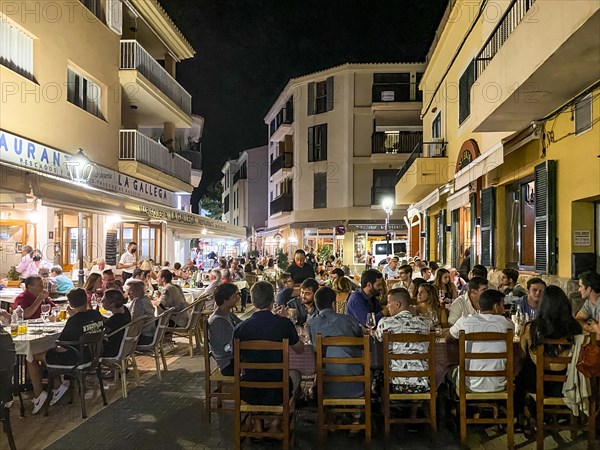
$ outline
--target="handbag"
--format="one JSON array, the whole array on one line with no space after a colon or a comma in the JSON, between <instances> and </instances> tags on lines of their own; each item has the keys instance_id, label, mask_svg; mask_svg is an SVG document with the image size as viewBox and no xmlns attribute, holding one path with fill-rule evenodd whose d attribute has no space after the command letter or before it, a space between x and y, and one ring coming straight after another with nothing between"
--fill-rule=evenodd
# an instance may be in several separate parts
<instances>
[{"instance_id":1,"label":"handbag","mask_svg":"<svg viewBox=\"0 0 600 450\"><path fill-rule=\"evenodd\" d=\"M600 346L591 344L587 344L581 347L578 363L577 361L576 367L583 375L589 378L594 377L600 377ZM591 339L595 339L593 335Z\"/></svg>"}]
</instances>

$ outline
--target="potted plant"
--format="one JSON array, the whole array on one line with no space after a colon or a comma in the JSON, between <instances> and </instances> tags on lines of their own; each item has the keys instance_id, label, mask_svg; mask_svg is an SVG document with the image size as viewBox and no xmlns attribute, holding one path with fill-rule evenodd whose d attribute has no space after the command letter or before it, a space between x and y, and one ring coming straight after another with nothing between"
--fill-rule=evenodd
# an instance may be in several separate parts
<instances>
[{"instance_id":1,"label":"potted plant","mask_svg":"<svg viewBox=\"0 0 600 450\"><path fill-rule=\"evenodd\" d=\"M281 249L278 248L276 251L277 265L278 269L283 272L285 272L289 266L290 265L289 263L288 254Z\"/></svg>"},{"instance_id":2,"label":"potted plant","mask_svg":"<svg viewBox=\"0 0 600 450\"><path fill-rule=\"evenodd\" d=\"M7 274L8 282L8 287L18 287L20 284L20 273L16 271L16 266L11 266L10 269Z\"/></svg>"}]
</instances>

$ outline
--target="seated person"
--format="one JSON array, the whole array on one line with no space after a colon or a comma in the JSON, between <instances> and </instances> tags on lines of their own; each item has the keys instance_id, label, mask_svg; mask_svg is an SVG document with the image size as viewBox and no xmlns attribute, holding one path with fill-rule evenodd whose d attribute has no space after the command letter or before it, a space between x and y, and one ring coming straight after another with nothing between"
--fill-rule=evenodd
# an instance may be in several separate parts
<instances>
[{"instance_id":1,"label":"seated person","mask_svg":"<svg viewBox=\"0 0 600 450\"><path fill-rule=\"evenodd\" d=\"M448 327L448 312L444 307L440 305L438 294L436 289L431 283L424 283L419 285L417 292L417 314L425 318L435 319L440 326L444 327Z\"/></svg>"},{"instance_id":2,"label":"seated person","mask_svg":"<svg viewBox=\"0 0 600 450\"><path fill-rule=\"evenodd\" d=\"M393 257L392 257L388 264L383 268L382 273L384 277L384 279L395 279L399 278L399 274L398 273L399 269L398 264L399 266L399 258L395 256Z\"/></svg>"},{"instance_id":3,"label":"seated person","mask_svg":"<svg viewBox=\"0 0 600 450\"><path fill-rule=\"evenodd\" d=\"M496 290L486 290L481 293L479 300L481 312L459 317L449 330L446 336L446 341L458 340L461 329L467 333L490 332L506 333L510 329L514 330L514 324L503 316L504 312L504 294ZM506 382L506 377L477 377L471 376L466 379L466 387L469 392L499 392L505 390ZM480 360L470 360L466 362L466 370L496 371L505 369L506 360L502 359L484 359ZM498 353L506 351L506 343L502 341L487 341L483 342L472 342L470 352L475 353ZM457 386L457 376L461 376L456 369L451 376L451 381Z\"/></svg>"},{"instance_id":4,"label":"seated person","mask_svg":"<svg viewBox=\"0 0 600 450\"><path fill-rule=\"evenodd\" d=\"M316 315L318 311L317 310L314 303L315 293L319 288L318 282L313 278L307 278L302 283L300 289L300 296L292 299L287 303L287 308L297 310L297 325L301 327L306 323L308 317Z\"/></svg>"},{"instance_id":5,"label":"seated person","mask_svg":"<svg viewBox=\"0 0 600 450\"><path fill-rule=\"evenodd\" d=\"M330 288L322 286L314 295L319 314L314 315L308 319L308 327L313 347L317 346L317 335L324 337L346 336L351 337L362 337L363 333L359 323L354 317L344 314L337 314L334 307L336 299L336 293ZM358 382L347 382L342 383L324 383L324 392L326 397L335 398L354 398L361 397L364 393L364 383ZM361 365L351 364L332 364L323 369L327 375L342 376L363 375L363 369ZM362 352L359 347L332 347L327 347L324 357L353 358L362 357Z\"/></svg>"},{"instance_id":6,"label":"seated person","mask_svg":"<svg viewBox=\"0 0 600 450\"><path fill-rule=\"evenodd\" d=\"M277 283L279 290L276 297L276 305L281 305L285 306L292 298L294 290L294 283L292 278L290 274L286 272L283 272L277 281Z\"/></svg>"},{"instance_id":7,"label":"seated person","mask_svg":"<svg viewBox=\"0 0 600 450\"><path fill-rule=\"evenodd\" d=\"M482 265L475 265L471 271L468 272L469 276L467 279L469 280L475 277L481 277L487 279L488 273L486 268ZM459 296L463 294L469 290L468 282L463 286L459 292ZM491 289L494 287L488 283L488 288Z\"/></svg>"},{"instance_id":8,"label":"seated person","mask_svg":"<svg viewBox=\"0 0 600 450\"><path fill-rule=\"evenodd\" d=\"M145 272L141 269L136 267L132 272L132 276L127 279L124 284L123 287L124 292L126 293L128 289L131 282L135 280L139 280L144 281L145 279Z\"/></svg>"},{"instance_id":9,"label":"seated person","mask_svg":"<svg viewBox=\"0 0 600 450\"><path fill-rule=\"evenodd\" d=\"M233 376L233 353L232 344L235 327L243 321L231 312L238 302L240 295L239 289L233 284L223 284L218 287L215 292L215 301L217 308L209 318L208 323L209 345L213 356L222 374L228 376Z\"/></svg>"},{"instance_id":10,"label":"seated person","mask_svg":"<svg viewBox=\"0 0 600 450\"><path fill-rule=\"evenodd\" d=\"M210 282L203 292L203 296L207 296L204 308L206 310L213 311L215 308L215 293L218 288L221 284L221 271L218 269L211 269L209 275L209 280Z\"/></svg>"},{"instance_id":11,"label":"seated person","mask_svg":"<svg viewBox=\"0 0 600 450\"><path fill-rule=\"evenodd\" d=\"M189 274L182 269L182 267L181 263L177 262L176 262L173 267L173 279L176 280L186 280L189 278Z\"/></svg>"},{"instance_id":12,"label":"seated person","mask_svg":"<svg viewBox=\"0 0 600 450\"><path fill-rule=\"evenodd\" d=\"M520 308L523 314L525 314L532 320L536 317L546 288L546 283L540 278L535 277L529 279L527 282L527 294L522 297L514 303L516 309Z\"/></svg>"},{"instance_id":13,"label":"seated person","mask_svg":"<svg viewBox=\"0 0 600 450\"><path fill-rule=\"evenodd\" d=\"M374 269L367 269L361 276L361 289L354 290L347 300L346 313L355 317L362 326L366 326L367 316L374 312L377 323L384 314L383 308L377 299L383 289L385 284L381 273Z\"/></svg>"},{"instance_id":14,"label":"seated person","mask_svg":"<svg viewBox=\"0 0 600 450\"><path fill-rule=\"evenodd\" d=\"M121 291L114 289L109 289L104 294L102 306L113 314L104 322L105 335L110 333L130 323L132 319L129 311L125 306L125 298ZM115 357L118 353L126 330L124 330L110 337L104 339L103 357Z\"/></svg>"},{"instance_id":15,"label":"seated person","mask_svg":"<svg viewBox=\"0 0 600 450\"><path fill-rule=\"evenodd\" d=\"M38 275L30 275L24 280L25 290L18 295L15 299L12 306L13 311L20 306L24 312L23 317L25 320L30 319L39 319L41 316L41 305L44 304L55 306L51 299L50 300L48 291L44 290L42 278Z\"/></svg>"},{"instance_id":16,"label":"seated person","mask_svg":"<svg viewBox=\"0 0 600 450\"><path fill-rule=\"evenodd\" d=\"M360 283L351 276L350 267L344 264L341 268L344 274L344 277L348 279L352 284L353 286L353 290L357 288L360 288Z\"/></svg>"},{"instance_id":17,"label":"seated person","mask_svg":"<svg viewBox=\"0 0 600 450\"><path fill-rule=\"evenodd\" d=\"M189 311L185 314L178 314L188 306L183 292L180 286L172 284L173 275L171 271L167 269L162 269L159 273L157 280L159 284L163 289L159 299L152 301L153 305L158 307L162 310L166 310L170 308L175 308L174 313L169 323L169 327L184 327L187 325L189 317Z\"/></svg>"},{"instance_id":18,"label":"seated person","mask_svg":"<svg viewBox=\"0 0 600 450\"><path fill-rule=\"evenodd\" d=\"M83 288L86 292L87 297L90 304L91 304L93 298L98 299L102 297L103 293L103 287L102 275L98 273L94 272L89 275L86 280L84 284Z\"/></svg>"},{"instance_id":19,"label":"seated person","mask_svg":"<svg viewBox=\"0 0 600 450\"><path fill-rule=\"evenodd\" d=\"M379 322L374 336L381 342L383 341L383 333L388 332L395 334L405 333L430 334L430 324L428 320L422 317L412 315L410 308L410 294L406 289L398 288L389 291L387 305L391 317L383 317ZM429 391L429 381L427 377L411 377L407 378L395 377L392 381L391 391L398 393L420 393ZM424 360L391 360L390 365L390 371L423 371L428 370L428 362ZM391 344L391 349L394 354L405 354L424 353L428 351L428 342L417 342L405 343L395 342Z\"/></svg>"},{"instance_id":20,"label":"seated person","mask_svg":"<svg viewBox=\"0 0 600 450\"><path fill-rule=\"evenodd\" d=\"M149 297L145 293L145 286L143 281L135 280L129 284L128 296L131 301L130 309L132 320L140 317L144 317L150 318L154 317L155 309ZM140 345L149 345L153 340L156 329L156 321L149 321L143 328L138 343Z\"/></svg>"},{"instance_id":21,"label":"seated person","mask_svg":"<svg viewBox=\"0 0 600 450\"><path fill-rule=\"evenodd\" d=\"M573 318L571 305L568 298L559 286L548 286L544 291L543 298L541 302L539 314L536 319L525 325L520 342L521 347L526 357L522 368L515 380L515 410L518 414L523 412L526 393L536 393L536 349L540 342L546 339L566 339L573 343L575 335L581 334L582 330L577 320ZM563 383L557 382L544 382L544 394L549 397L562 397L562 391ZM568 356L571 348L563 348L559 345L545 345L545 353L550 356ZM553 364L546 368L547 373L565 374L567 365Z\"/></svg>"},{"instance_id":22,"label":"seated person","mask_svg":"<svg viewBox=\"0 0 600 450\"><path fill-rule=\"evenodd\" d=\"M114 288L118 288L113 270L109 268L110 269L105 269L102 273L102 287L103 291Z\"/></svg>"},{"instance_id":23,"label":"seated person","mask_svg":"<svg viewBox=\"0 0 600 450\"><path fill-rule=\"evenodd\" d=\"M57 265L57 266L52 267L51 272L51 276L55 279L56 283L56 292L60 294L64 294L74 288L74 284L70 278L63 274L62 267Z\"/></svg>"},{"instance_id":24,"label":"seated person","mask_svg":"<svg viewBox=\"0 0 600 450\"><path fill-rule=\"evenodd\" d=\"M64 341L78 341L83 334L102 331L104 324L103 318L97 310L88 309L87 297L85 291L81 288L77 288L66 293L69 305L67 312L70 316L57 340ZM47 392L43 391L42 383L43 371L39 363L55 365L73 366L78 363L77 354L72 350L60 347L34 356L32 362L27 361L27 367L33 387L33 414L37 414L44 404L48 396ZM67 390L68 386L61 383L59 377L48 381L54 386L50 405L57 403Z\"/></svg>"},{"instance_id":25,"label":"seated person","mask_svg":"<svg viewBox=\"0 0 600 450\"><path fill-rule=\"evenodd\" d=\"M506 268L502 270L500 282L499 290L506 295L512 294L515 298L520 298L527 294L527 290L521 286L518 282L519 273L516 269Z\"/></svg>"},{"instance_id":26,"label":"seated person","mask_svg":"<svg viewBox=\"0 0 600 450\"><path fill-rule=\"evenodd\" d=\"M590 271L582 273L579 277L579 292L582 298L585 302L579 312L577 313L576 318L584 330L591 333L592 332L596 333L597 338L600 338L600 274Z\"/></svg>"},{"instance_id":27,"label":"seated person","mask_svg":"<svg viewBox=\"0 0 600 450\"><path fill-rule=\"evenodd\" d=\"M400 288L407 289L411 297L415 297L416 295L418 286L414 282L412 278L412 268L409 264L405 264L400 266L398 270L398 276L400 281L396 283L391 287L395 289ZM426 281L423 279L424 283Z\"/></svg>"},{"instance_id":28,"label":"seated person","mask_svg":"<svg viewBox=\"0 0 600 450\"><path fill-rule=\"evenodd\" d=\"M488 289L488 279L478 276L471 278L467 285L469 289L464 293L458 296L452 303L449 310L448 319L448 323L452 326L461 317L465 317L475 313L481 309L479 300L481 293Z\"/></svg>"},{"instance_id":29,"label":"seated person","mask_svg":"<svg viewBox=\"0 0 600 450\"><path fill-rule=\"evenodd\" d=\"M330 273L329 278L331 283L330 287L336 292L350 292L354 290L355 286L351 280L345 276L343 270L340 268L334 268Z\"/></svg>"}]
</instances>

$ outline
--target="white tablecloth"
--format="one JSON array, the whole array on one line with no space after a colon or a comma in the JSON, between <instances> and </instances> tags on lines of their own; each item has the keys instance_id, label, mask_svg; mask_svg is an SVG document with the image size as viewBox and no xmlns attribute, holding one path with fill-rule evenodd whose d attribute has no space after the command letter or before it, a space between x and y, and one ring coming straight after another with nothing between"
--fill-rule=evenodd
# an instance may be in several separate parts
<instances>
[{"instance_id":1,"label":"white tablecloth","mask_svg":"<svg viewBox=\"0 0 600 450\"><path fill-rule=\"evenodd\" d=\"M184 288L183 290L185 298L188 303L191 303L199 298L203 293L205 289L199 288Z\"/></svg>"},{"instance_id":2,"label":"white tablecloth","mask_svg":"<svg viewBox=\"0 0 600 450\"><path fill-rule=\"evenodd\" d=\"M1 290L0 291L0 301L4 303L12 304L13 303L15 298L23 291L21 288L5 288Z\"/></svg>"},{"instance_id":3,"label":"white tablecloth","mask_svg":"<svg viewBox=\"0 0 600 450\"><path fill-rule=\"evenodd\" d=\"M39 324L34 325L30 324L28 326L28 334L13 337L16 353L20 355L24 355L29 362L33 361L33 355L47 351L55 347L55 343L59 336L66 322L61 322L57 323ZM37 330L42 329L49 332L42 334L31 334L31 331Z\"/></svg>"},{"instance_id":4,"label":"white tablecloth","mask_svg":"<svg viewBox=\"0 0 600 450\"><path fill-rule=\"evenodd\" d=\"M237 286L239 290L241 290L245 288L247 289L249 286L246 280L242 280L240 281L235 281L231 284L233 284Z\"/></svg>"}]
</instances>

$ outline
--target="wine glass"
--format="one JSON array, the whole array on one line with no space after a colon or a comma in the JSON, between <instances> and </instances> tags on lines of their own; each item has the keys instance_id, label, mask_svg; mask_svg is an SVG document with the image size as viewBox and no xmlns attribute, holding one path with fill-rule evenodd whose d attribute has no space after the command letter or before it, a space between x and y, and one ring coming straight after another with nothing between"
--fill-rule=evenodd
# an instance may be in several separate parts
<instances>
[{"instance_id":1,"label":"wine glass","mask_svg":"<svg viewBox=\"0 0 600 450\"><path fill-rule=\"evenodd\" d=\"M41 307L41 316L44 323L47 323L51 309L51 305L47 304L42 304Z\"/></svg>"},{"instance_id":2,"label":"wine glass","mask_svg":"<svg viewBox=\"0 0 600 450\"><path fill-rule=\"evenodd\" d=\"M376 322L376 318L375 313L371 312L367 314L365 325L366 324L367 329L373 330L375 329L377 324Z\"/></svg>"},{"instance_id":3,"label":"wine glass","mask_svg":"<svg viewBox=\"0 0 600 450\"><path fill-rule=\"evenodd\" d=\"M298 321L298 317L297 310L292 308L291 308L287 310L289 320L295 325L296 325Z\"/></svg>"}]
</instances>

